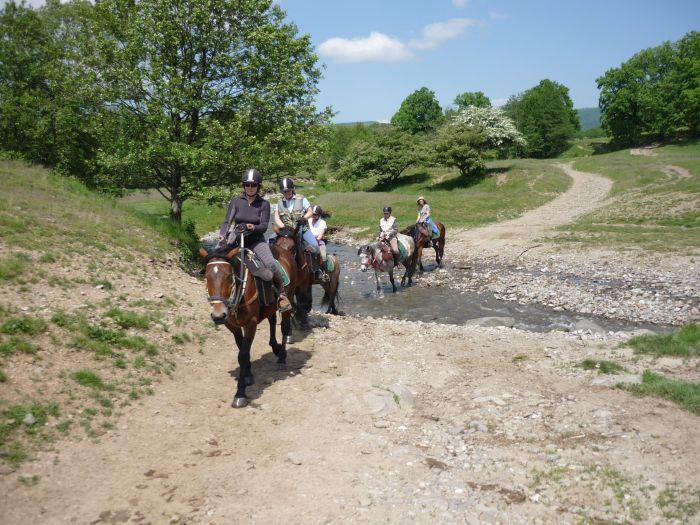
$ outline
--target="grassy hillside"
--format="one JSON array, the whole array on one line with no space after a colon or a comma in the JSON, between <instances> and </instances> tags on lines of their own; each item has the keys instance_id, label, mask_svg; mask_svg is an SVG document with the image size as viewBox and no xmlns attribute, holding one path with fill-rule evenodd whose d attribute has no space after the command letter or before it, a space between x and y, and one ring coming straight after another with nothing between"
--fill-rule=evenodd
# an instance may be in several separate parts
<instances>
[{"instance_id":1,"label":"grassy hillside","mask_svg":"<svg viewBox=\"0 0 700 525\"><path fill-rule=\"evenodd\" d=\"M681 145L669 145L649 150L626 150L576 160L575 169L601 174L612 179L614 183L609 204L561 230L570 233L561 240L584 243L588 245L603 245L632 246L651 250L678 251L692 253L700 247L700 142Z\"/></svg>"},{"instance_id":2,"label":"grassy hillside","mask_svg":"<svg viewBox=\"0 0 700 525\"><path fill-rule=\"evenodd\" d=\"M177 313L180 300L176 287L168 286L170 272L177 272L177 254L168 240L111 200L92 193L78 183L20 163L0 163L0 178L4 183L0 198L0 450L0 462L13 466L38 449L49 449L56 438L66 435L97 437L110 429L126 406L151 393L154 383L169 375L174 366L173 352L182 344L205 339L191 328L187 317Z\"/></svg>"}]
</instances>

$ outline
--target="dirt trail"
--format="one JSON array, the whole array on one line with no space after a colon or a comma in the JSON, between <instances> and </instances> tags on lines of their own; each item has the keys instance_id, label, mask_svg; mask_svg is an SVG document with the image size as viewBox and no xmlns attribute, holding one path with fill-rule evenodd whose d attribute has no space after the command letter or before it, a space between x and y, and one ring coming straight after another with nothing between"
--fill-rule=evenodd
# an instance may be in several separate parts
<instances>
[{"instance_id":1,"label":"dirt trail","mask_svg":"<svg viewBox=\"0 0 700 525\"><path fill-rule=\"evenodd\" d=\"M10 475L0 476L0 522L4 524L180 523L471 523L690 522L697 520L700 453L698 417L656 398L640 398L612 386L619 380L636 381L646 367L698 381L700 370L676 359L653 360L636 356L628 349L619 347L620 337L566 333L535 334L506 328L466 327L313 314L313 331L298 336L289 349L288 372L276 371L263 325L251 351L256 384L248 389L252 405L238 411L229 407L236 386L228 371L237 368L232 335L211 325L203 287L175 270L162 270L149 287L119 291L152 295L168 282L181 296L172 314L192 318L190 326L212 326L202 354L193 342L178 349L174 375L155 386L155 394L136 403L99 439L66 440ZM599 177L562 167L574 177L573 187L556 201L517 220L473 232L458 232L450 242L477 243L486 233L494 240L483 249L504 250L507 230L517 225L519 233L507 242L525 246L548 228L587 211L604 198L610 183ZM585 358L614 360L627 368L624 376L601 376L577 366ZM37 484L19 482L38 475Z\"/></svg>"},{"instance_id":2,"label":"dirt trail","mask_svg":"<svg viewBox=\"0 0 700 525\"><path fill-rule=\"evenodd\" d=\"M475 229L448 232L447 244L460 246L454 252L478 252L485 256L492 255L504 258L514 257L532 245L546 232L558 226L569 223L576 218L597 208L602 204L612 186L610 179L594 174L573 170L571 163L557 165L574 181L569 189L550 202L515 219L498 223Z\"/></svg>"}]
</instances>

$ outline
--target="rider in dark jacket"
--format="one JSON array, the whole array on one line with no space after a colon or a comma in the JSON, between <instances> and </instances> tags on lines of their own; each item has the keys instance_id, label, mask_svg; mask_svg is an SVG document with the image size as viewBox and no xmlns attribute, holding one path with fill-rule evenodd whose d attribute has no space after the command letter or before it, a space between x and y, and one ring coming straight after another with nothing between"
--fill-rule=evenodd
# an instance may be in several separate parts
<instances>
[{"instance_id":1,"label":"rider in dark jacket","mask_svg":"<svg viewBox=\"0 0 700 525\"><path fill-rule=\"evenodd\" d=\"M242 232L249 232L245 239L246 247L251 249L267 268L273 272L273 280L279 294L279 306L280 312L290 311L292 307L284 292L281 275L269 246L264 237L270 218L270 203L261 197L262 175L257 169L248 169L242 175L242 185L244 190L241 195L232 199L228 206L226 217L220 228L219 237L219 245L233 244Z\"/></svg>"}]
</instances>

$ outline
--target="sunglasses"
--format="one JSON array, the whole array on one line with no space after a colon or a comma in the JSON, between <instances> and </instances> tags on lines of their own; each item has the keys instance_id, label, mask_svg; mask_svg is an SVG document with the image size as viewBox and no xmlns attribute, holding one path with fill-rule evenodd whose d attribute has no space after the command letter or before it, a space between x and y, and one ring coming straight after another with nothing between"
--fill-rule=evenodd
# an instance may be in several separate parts
<instances>
[{"instance_id":1,"label":"sunglasses","mask_svg":"<svg viewBox=\"0 0 700 525\"><path fill-rule=\"evenodd\" d=\"M256 183L244 182L243 185L245 187L256 187L259 185Z\"/></svg>"}]
</instances>

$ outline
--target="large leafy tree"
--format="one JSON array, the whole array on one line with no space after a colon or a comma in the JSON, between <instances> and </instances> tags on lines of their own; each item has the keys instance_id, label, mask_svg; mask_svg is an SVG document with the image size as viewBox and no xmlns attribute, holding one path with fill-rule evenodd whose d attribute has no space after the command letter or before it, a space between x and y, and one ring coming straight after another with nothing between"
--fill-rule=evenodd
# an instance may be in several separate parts
<instances>
[{"instance_id":1,"label":"large leafy tree","mask_svg":"<svg viewBox=\"0 0 700 525\"><path fill-rule=\"evenodd\" d=\"M490 107L479 107L471 105L459 111L453 119L439 130L433 143L434 159L437 163L458 168L463 177L469 177L482 171L485 166L483 156L486 151L515 145L524 146L526 141L516 128L512 120L499 109Z\"/></svg>"},{"instance_id":2,"label":"large leafy tree","mask_svg":"<svg viewBox=\"0 0 700 525\"><path fill-rule=\"evenodd\" d=\"M388 127L378 129L370 141L356 143L350 146L348 153L341 162L338 172L339 178L350 181L370 177L377 177L377 186L384 186L398 179L405 170L419 162L422 150L415 137L399 129Z\"/></svg>"},{"instance_id":3,"label":"large leafy tree","mask_svg":"<svg viewBox=\"0 0 700 525\"><path fill-rule=\"evenodd\" d=\"M413 134L431 131L437 128L440 124L443 118L441 108L433 92L426 87L422 87L409 95L405 98L396 114L392 115L391 124L394 126L406 132Z\"/></svg>"},{"instance_id":4,"label":"large leafy tree","mask_svg":"<svg viewBox=\"0 0 700 525\"><path fill-rule=\"evenodd\" d=\"M211 185L235 184L240 170L254 164L268 177L291 173L314 157L324 136L329 110L318 112L314 105L320 71L308 36L298 36L296 26L285 22L285 12L268 0L103 0L96 4L96 24L91 63L106 103L99 120L101 146L98 157L105 183L138 188L157 188L170 203L170 216L180 221L184 200L203 193Z\"/></svg>"},{"instance_id":5,"label":"large leafy tree","mask_svg":"<svg viewBox=\"0 0 700 525\"><path fill-rule=\"evenodd\" d=\"M518 129L525 137L527 144L524 149L524 155L538 158L547 158L556 156L568 148L569 141L573 138L580 127L577 113L573 107L573 103L569 96L568 88L552 80L544 79L536 86L517 96L511 97L503 109L514 121Z\"/></svg>"},{"instance_id":6,"label":"large leafy tree","mask_svg":"<svg viewBox=\"0 0 700 525\"><path fill-rule=\"evenodd\" d=\"M691 32L675 43L667 42L659 46L641 51L619 67L610 69L597 80L600 96L599 103L602 113L602 126L616 143L637 144L648 138L666 138L680 131L686 131L693 135L700 133L700 32Z\"/></svg>"}]
</instances>

